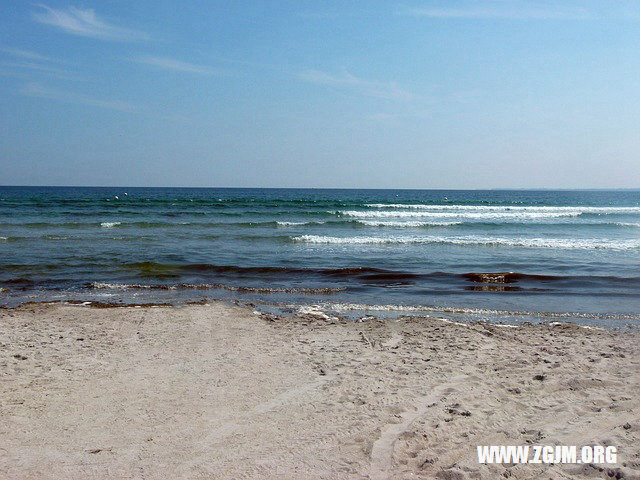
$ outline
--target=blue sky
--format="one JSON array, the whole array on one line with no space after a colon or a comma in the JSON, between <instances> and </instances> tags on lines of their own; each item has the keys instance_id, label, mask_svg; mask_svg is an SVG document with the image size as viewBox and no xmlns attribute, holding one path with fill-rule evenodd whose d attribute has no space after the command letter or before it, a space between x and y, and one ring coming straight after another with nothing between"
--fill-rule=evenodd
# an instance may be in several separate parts
<instances>
[{"instance_id":1,"label":"blue sky","mask_svg":"<svg viewBox=\"0 0 640 480\"><path fill-rule=\"evenodd\" d=\"M640 1L429 0L348 2L324 1L105 1L95 2L3 2L0 11L0 184L33 185L218 186L404 188L579 188L640 187Z\"/></svg>"}]
</instances>

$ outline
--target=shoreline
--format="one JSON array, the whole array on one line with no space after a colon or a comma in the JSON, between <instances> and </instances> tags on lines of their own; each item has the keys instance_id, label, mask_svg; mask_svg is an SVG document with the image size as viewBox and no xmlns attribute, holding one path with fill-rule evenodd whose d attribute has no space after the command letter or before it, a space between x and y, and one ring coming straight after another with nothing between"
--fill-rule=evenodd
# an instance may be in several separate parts
<instances>
[{"instance_id":1,"label":"shoreline","mask_svg":"<svg viewBox=\"0 0 640 480\"><path fill-rule=\"evenodd\" d=\"M640 333L584 328L568 323L511 327L489 324L461 324L431 317L369 318L359 322L310 313L288 317L253 313L250 308L215 302L204 305L96 308L84 306L32 304L0 311L1 374L0 403L5 426L0 426L0 476L7 478L287 478L512 478L611 478L640 478ZM475 445L525 445L616 445L618 465L479 465Z\"/></svg>"},{"instance_id":2,"label":"shoreline","mask_svg":"<svg viewBox=\"0 0 640 480\"><path fill-rule=\"evenodd\" d=\"M568 312L519 311L450 307L440 307L413 305L374 305L354 303L321 303L311 302L301 303L271 302L252 299L244 300L233 298L203 298L196 299L185 299L161 302L147 301L143 302L66 299L62 300L30 300L19 303L0 305L0 310L15 310L23 307L65 305L103 309L108 308L155 308L159 307L180 308L195 305L208 305L216 303L232 307L243 307L252 309L253 313L290 318L307 314L331 317L349 322L372 318L391 321L406 317L429 318L462 325L487 324L497 326L507 326L518 327L532 325L540 325L571 324L579 327L601 329L615 331L640 331L640 316L635 314ZM600 323L588 324L583 322L592 320L603 321Z\"/></svg>"}]
</instances>

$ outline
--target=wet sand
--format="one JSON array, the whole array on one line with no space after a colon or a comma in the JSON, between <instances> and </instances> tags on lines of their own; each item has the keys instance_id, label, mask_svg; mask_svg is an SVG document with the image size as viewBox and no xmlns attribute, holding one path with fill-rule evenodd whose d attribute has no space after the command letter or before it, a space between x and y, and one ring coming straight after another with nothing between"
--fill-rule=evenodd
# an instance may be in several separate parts
<instances>
[{"instance_id":1,"label":"wet sand","mask_svg":"<svg viewBox=\"0 0 640 480\"><path fill-rule=\"evenodd\" d=\"M348 322L311 313L290 319L255 314L249 309L217 303L176 308L98 308L64 305L31 305L0 311L0 479L57 478L282 478L373 479L396 478L640 478L640 333L586 329L572 325L504 327L483 324L459 325L433 318L367 319L362 322ZM478 465L476 445L519 445L617 445L618 465Z\"/></svg>"}]
</instances>

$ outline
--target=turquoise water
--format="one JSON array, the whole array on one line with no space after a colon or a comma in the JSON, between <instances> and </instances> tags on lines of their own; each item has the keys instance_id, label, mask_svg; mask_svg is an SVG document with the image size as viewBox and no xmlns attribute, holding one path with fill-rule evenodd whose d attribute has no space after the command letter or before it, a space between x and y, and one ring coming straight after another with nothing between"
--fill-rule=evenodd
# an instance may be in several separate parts
<instances>
[{"instance_id":1,"label":"turquoise water","mask_svg":"<svg viewBox=\"0 0 640 480\"><path fill-rule=\"evenodd\" d=\"M528 320L567 318L590 324L615 325L636 324L640 309L640 191L508 191L241 189L0 187L0 303L6 305L45 300L98 300L108 302L179 302L223 298L287 308L311 303L337 312L434 312L457 319Z\"/></svg>"}]
</instances>

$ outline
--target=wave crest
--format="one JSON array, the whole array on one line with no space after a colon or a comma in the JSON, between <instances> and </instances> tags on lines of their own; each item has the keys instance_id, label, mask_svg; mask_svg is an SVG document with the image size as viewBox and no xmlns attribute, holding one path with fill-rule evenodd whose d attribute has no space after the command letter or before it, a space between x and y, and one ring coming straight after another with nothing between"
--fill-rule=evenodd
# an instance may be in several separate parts
<instances>
[{"instance_id":1,"label":"wave crest","mask_svg":"<svg viewBox=\"0 0 640 480\"><path fill-rule=\"evenodd\" d=\"M337 237L313 235L303 235L290 238L295 242L318 244L341 244L348 245L379 244L439 244L462 245L493 246L536 248L573 249L631 250L640 248L640 240L621 240L615 241L611 240L589 239L574 240L570 239L532 238L476 237L478 236L454 237L426 236L422 237L413 236L409 237L372 237L368 236L354 237Z\"/></svg>"},{"instance_id":2,"label":"wave crest","mask_svg":"<svg viewBox=\"0 0 640 480\"><path fill-rule=\"evenodd\" d=\"M555 212L560 213L564 212L599 213L609 214L610 213L618 213L622 214L633 213L640 213L640 207L600 207L578 206L515 206L507 205L499 206L495 205L491 206L483 205L439 205L417 204L391 204L376 203L372 204L365 204L366 207L380 209L406 209L425 210L448 211L452 210L469 211L502 212Z\"/></svg>"},{"instance_id":3,"label":"wave crest","mask_svg":"<svg viewBox=\"0 0 640 480\"><path fill-rule=\"evenodd\" d=\"M88 288L95 289L131 290L205 290L222 289L232 291L258 293L266 294L275 293L308 294L330 294L346 290L346 287L328 288L266 288L246 286L237 286L218 283L191 284L187 283L182 283L174 285L168 285L156 284L152 285L140 284L119 284L99 282L93 282L88 285Z\"/></svg>"},{"instance_id":4,"label":"wave crest","mask_svg":"<svg viewBox=\"0 0 640 480\"><path fill-rule=\"evenodd\" d=\"M583 212L576 210L570 210L558 212L539 212L517 211L483 212L429 211L368 211L344 210L343 211L327 212L340 216L360 218L455 218L476 219L480 220L485 219L524 219L567 218L580 216Z\"/></svg>"},{"instance_id":5,"label":"wave crest","mask_svg":"<svg viewBox=\"0 0 640 480\"><path fill-rule=\"evenodd\" d=\"M411 228L422 227L432 227L449 226L460 225L464 222L432 222L410 221L379 221L357 220L356 222L360 224L368 226L381 227Z\"/></svg>"}]
</instances>

